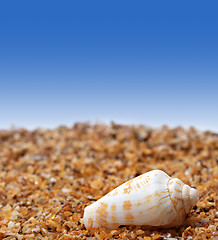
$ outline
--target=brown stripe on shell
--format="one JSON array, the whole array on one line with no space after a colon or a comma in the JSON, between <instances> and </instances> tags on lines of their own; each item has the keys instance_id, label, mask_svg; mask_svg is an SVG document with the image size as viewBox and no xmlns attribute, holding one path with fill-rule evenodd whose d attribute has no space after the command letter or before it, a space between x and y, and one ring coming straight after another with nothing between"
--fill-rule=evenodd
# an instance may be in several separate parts
<instances>
[{"instance_id":1,"label":"brown stripe on shell","mask_svg":"<svg viewBox=\"0 0 218 240\"><path fill-rule=\"evenodd\" d=\"M132 209L132 205L130 201L128 200L126 201L124 201L123 206L123 210L131 210Z\"/></svg>"},{"instance_id":2,"label":"brown stripe on shell","mask_svg":"<svg viewBox=\"0 0 218 240\"><path fill-rule=\"evenodd\" d=\"M105 203L101 202L100 201L99 206L96 211L97 214L96 221L97 222L100 224L98 225L105 226L107 225L107 219L106 221L108 214L107 207L109 206Z\"/></svg>"},{"instance_id":3,"label":"brown stripe on shell","mask_svg":"<svg viewBox=\"0 0 218 240\"><path fill-rule=\"evenodd\" d=\"M117 204L112 204L111 207L111 218L114 223L117 219L116 205Z\"/></svg>"}]
</instances>

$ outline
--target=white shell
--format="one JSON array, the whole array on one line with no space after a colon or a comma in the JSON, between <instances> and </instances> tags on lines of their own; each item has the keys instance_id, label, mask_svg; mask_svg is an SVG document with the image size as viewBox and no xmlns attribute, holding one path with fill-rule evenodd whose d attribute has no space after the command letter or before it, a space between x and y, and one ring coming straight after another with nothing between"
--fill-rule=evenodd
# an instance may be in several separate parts
<instances>
[{"instance_id":1,"label":"white shell","mask_svg":"<svg viewBox=\"0 0 218 240\"><path fill-rule=\"evenodd\" d=\"M196 190L186 185L180 180L176 178L170 178L165 172L158 170L153 170L137 177L121 185L94 203L85 208L83 221L86 228L93 228L98 227L103 228L114 229L121 225L143 225L165 227L174 227L182 224L191 208L195 205L198 200L198 194Z\"/></svg>"}]
</instances>

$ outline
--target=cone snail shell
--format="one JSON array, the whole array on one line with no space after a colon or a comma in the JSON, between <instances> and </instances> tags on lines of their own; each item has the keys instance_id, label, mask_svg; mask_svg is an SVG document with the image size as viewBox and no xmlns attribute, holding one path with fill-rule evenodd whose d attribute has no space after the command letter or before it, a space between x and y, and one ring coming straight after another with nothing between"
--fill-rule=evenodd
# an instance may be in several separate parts
<instances>
[{"instance_id":1,"label":"cone snail shell","mask_svg":"<svg viewBox=\"0 0 218 240\"><path fill-rule=\"evenodd\" d=\"M181 225L185 220L186 216L198 200L198 194L196 190L183 183L182 181L176 178L170 178L165 172L158 170L153 170L137 177L119 186L97 201L85 208L83 220L86 228L95 228L97 227L102 228L115 229L121 225L143 225L165 227L175 227Z\"/></svg>"}]
</instances>

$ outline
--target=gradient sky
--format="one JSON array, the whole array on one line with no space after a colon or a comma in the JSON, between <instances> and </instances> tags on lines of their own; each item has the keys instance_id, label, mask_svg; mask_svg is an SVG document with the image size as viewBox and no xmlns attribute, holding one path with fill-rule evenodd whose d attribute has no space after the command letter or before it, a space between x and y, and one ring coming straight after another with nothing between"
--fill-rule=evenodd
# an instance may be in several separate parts
<instances>
[{"instance_id":1,"label":"gradient sky","mask_svg":"<svg viewBox=\"0 0 218 240\"><path fill-rule=\"evenodd\" d=\"M118 123L141 124L155 127L167 124L172 127L180 125L185 127L194 126L199 129L218 131L218 1L82 1L9 1L0 2L0 129L9 128L13 125L20 127L33 128L40 127L51 128L64 124L70 126L76 121L107 122L114 121Z\"/></svg>"}]
</instances>

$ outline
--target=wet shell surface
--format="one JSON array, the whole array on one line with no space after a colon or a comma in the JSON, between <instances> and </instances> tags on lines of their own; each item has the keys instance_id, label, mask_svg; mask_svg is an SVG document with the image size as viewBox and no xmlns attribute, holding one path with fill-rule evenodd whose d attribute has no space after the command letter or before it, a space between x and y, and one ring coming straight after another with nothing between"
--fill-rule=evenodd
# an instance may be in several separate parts
<instances>
[{"instance_id":1,"label":"wet shell surface","mask_svg":"<svg viewBox=\"0 0 218 240\"><path fill-rule=\"evenodd\" d=\"M121 225L142 225L164 227L175 227L181 225L185 220L186 216L198 200L198 194L196 190L183 183L180 179L169 177L166 173L160 170L153 170L137 177L119 186L97 201L85 208L83 220L86 228L102 228L115 229Z\"/></svg>"}]
</instances>

